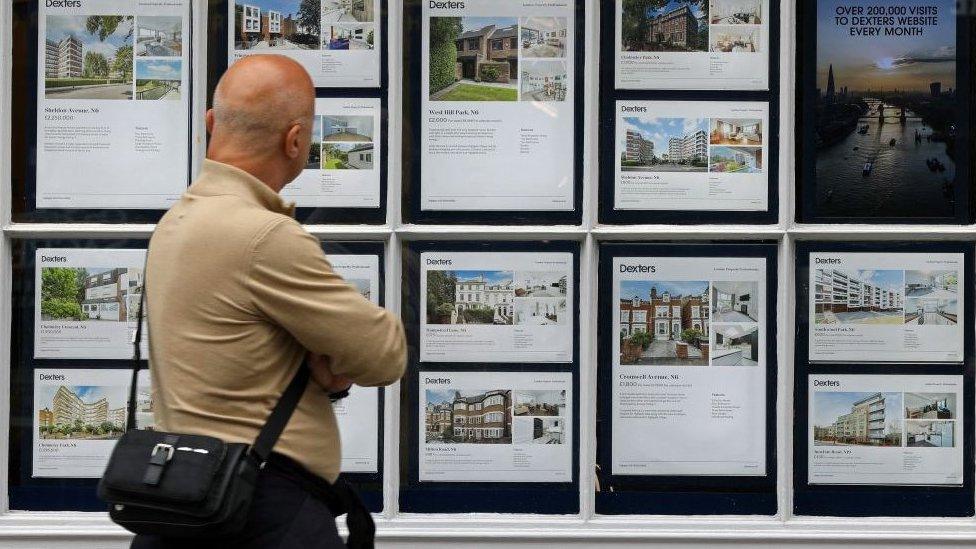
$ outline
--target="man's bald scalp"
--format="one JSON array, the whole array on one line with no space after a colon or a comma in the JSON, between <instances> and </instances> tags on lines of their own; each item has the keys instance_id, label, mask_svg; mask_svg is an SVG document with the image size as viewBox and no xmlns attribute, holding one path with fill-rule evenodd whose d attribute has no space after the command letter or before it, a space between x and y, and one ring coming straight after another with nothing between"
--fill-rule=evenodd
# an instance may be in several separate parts
<instances>
[{"instance_id":1,"label":"man's bald scalp","mask_svg":"<svg viewBox=\"0 0 976 549\"><path fill-rule=\"evenodd\" d=\"M306 70L293 60L282 55L250 55L231 65L218 83L213 96L214 133L255 151L280 146L280 142L272 138L296 123L309 123L314 114L314 86Z\"/></svg>"}]
</instances>

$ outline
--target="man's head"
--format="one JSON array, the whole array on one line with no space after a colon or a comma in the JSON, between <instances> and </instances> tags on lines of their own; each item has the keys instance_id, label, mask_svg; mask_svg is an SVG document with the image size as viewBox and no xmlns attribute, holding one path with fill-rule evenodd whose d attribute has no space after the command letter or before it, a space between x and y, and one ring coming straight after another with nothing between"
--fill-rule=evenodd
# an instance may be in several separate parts
<instances>
[{"instance_id":1,"label":"man's head","mask_svg":"<svg viewBox=\"0 0 976 549\"><path fill-rule=\"evenodd\" d=\"M213 107L207 113L206 122L210 140L207 157L212 160L232 165L252 174L277 192L299 175L306 164L309 154L314 113L314 86L306 70L294 60L278 55L252 55L238 61L230 66L217 85L213 99Z\"/></svg>"}]
</instances>

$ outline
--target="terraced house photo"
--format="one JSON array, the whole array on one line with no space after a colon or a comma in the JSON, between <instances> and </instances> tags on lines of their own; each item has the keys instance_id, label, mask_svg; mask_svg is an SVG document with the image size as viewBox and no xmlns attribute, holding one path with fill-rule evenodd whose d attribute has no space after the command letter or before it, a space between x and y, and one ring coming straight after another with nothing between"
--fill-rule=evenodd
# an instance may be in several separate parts
<instances>
[{"instance_id":1,"label":"terraced house photo","mask_svg":"<svg viewBox=\"0 0 976 549\"><path fill-rule=\"evenodd\" d=\"M46 267L41 270L41 321L97 321L126 322L136 320L143 284L143 270L139 268L92 268Z\"/></svg>"},{"instance_id":2,"label":"terraced house photo","mask_svg":"<svg viewBox=\"0 0 976 549\"><path fill-rule=\"evenodd\" d=\"M812 422L814 426L814 446L871 446L894 447L902 446L902 393L892 392L841 392L815 391L812 396L814 407Z\"/></svg>"},{"instance_id":3,"label":"terraced house photo","mask_svg":"<svg viewBox=\"0 0 976 549\"><path fill-rule=\"evenodd\" d=\"M318 50L321 46L322 9L321 0L247 0L243 2L235 2L234 32L235 50Z\"/></svg>"},{"instance_id":4,"label":"terraced house photo","mask_svg":"<svg viewBox=\"0 0 976 549\"><path fill-rule=\"evenodd\" d=\"M678 1L674 0L623 0L621 19L621 47L622 51L641 52L700 52L707 51L709 38L709 0Z\"/></svg>"},{"instance_id":5,"label":"terraced house photo","mask_svg":"<svg viewBox=\"0 0 976 549\"><path fill-rule=\"evenodd\" d=\"M905 303L905 272L901 270L857 270L849 271L834 269L815 269L814 274L814 324L900 324L904 323Z\"/></svg>"},{"instance_id":6,"label":"terraced house photo","mask_svg":"<svg viewBox=\"0 0 976 549\"><path fill-rule=\"evenodd\" d=\"M511 444L512 440L511 390L503 389L470 390L456 389L447 389L441 390L425 389L426 405L424 411L425 440L427 444Z\"/></svg>"},{"instance_id":7,"label":"terraced house photo","mask_svg":"<svg viewBox=\"0 0 976 549\"><path fill-rule=\"evenodd\" d=\"M435 101L518 101L519 59L519 27L517 18L507 17L430 17L429 22L429 100Z\"/></svg>"},{"instance_id":8,"label":"terraced house photo","mask_svg":"<svg viewBox=\"0 0 976 549\"><path fill-rule=\"evenodd\" d=\"M133 66L135 30L133 17L122 15L98 15L54 16L46 16L45 60L44 66L45 98L50 99L133 100Z\"/></svg>"},{"instance_id":9,"label":"terraced house photo","mask_svg":"<svg viewBox=\"0 0 976 549\"><path fill-rule=\"evenodd\" d=\"M621 281L620 286L620 300L618 305L619 325L620 364L630 365L685 366L707 366L709 362L709 282L705 281Z\"/></svg>"}]
</instances>

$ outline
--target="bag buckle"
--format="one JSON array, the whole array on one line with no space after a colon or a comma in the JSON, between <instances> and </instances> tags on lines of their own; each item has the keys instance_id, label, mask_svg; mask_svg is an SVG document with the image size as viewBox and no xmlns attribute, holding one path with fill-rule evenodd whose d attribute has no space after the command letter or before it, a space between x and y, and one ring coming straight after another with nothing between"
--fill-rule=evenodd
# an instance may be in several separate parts
<instances>
[{"instance_id":1,"label":"bag buckle","mask_svg":"<svg viewBox=\"0 0 976 549\"><path fill-rule=\"evenodd\" d=\"M172 445L164 443L157 443L153 449L151 454L151 458L155 458L156 454L161 451L165 451L167 454L164 463L170 461L174 454L174 448Z\"/></svg>"}]
</instances>

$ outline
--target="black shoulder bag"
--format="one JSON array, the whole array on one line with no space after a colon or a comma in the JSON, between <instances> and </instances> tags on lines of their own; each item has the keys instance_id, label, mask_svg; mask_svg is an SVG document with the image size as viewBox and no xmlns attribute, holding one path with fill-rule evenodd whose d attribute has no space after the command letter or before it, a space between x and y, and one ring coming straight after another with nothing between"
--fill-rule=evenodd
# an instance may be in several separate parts
<instances>
[{"instance_id":1,"label":"black shoulder bag","mask_svg":"<svg viewBox=\"0 0 976 549\"><path fill-rule=\"evenodd\" d=\"M140 367L143 314L146 292L145 282L139 306L139 319L134 340L135 348L128 405L126 431L115 446L103 477L98 486L98 496L110 504L110 519L133 533L175 538L211 538L229 536L241 531L247 518L260 471L271 455L272 449L285 428L309 381L309 367L303 363L283 393L253 444L228 443L214 437L135 429L135 414L138 372Z\"/></svg>"}]
</instances>

